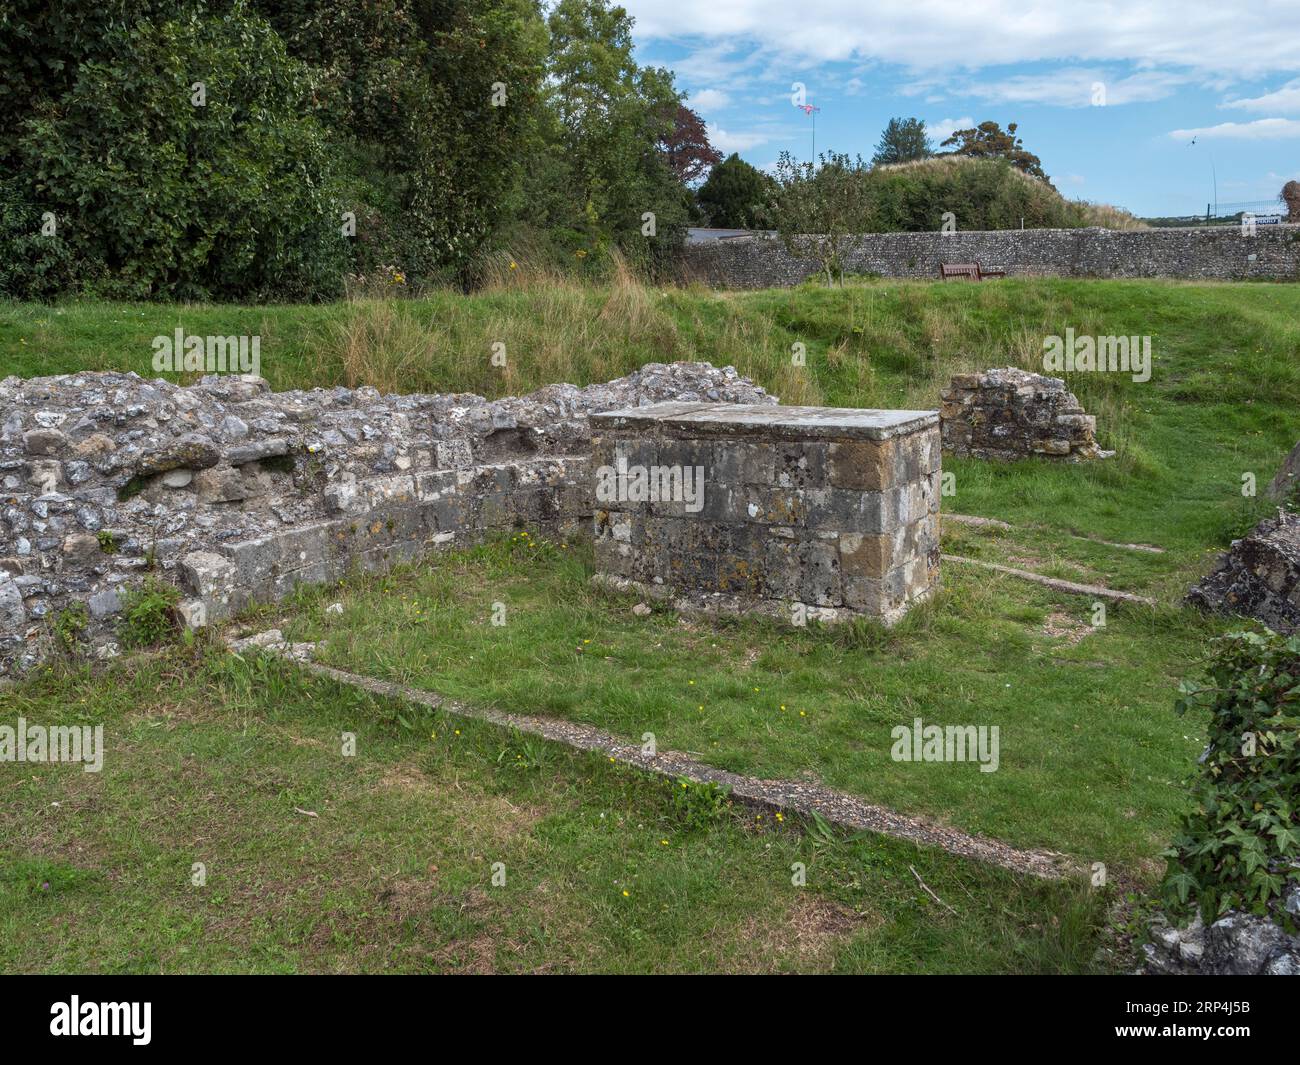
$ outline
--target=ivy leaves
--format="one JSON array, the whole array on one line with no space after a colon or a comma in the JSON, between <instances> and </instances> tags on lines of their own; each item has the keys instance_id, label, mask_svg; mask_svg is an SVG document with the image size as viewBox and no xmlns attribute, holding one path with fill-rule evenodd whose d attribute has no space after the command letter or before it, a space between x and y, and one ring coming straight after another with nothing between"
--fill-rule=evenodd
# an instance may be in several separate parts
<instances>
[{"instance_id":1,"label":"ivy leaves","mask_svg":"<svg viewBox=\"0 0 1300 1065\"><path fill-rule=\"evenodd\" d=\"M1174 912L1196 906L1207 923L1233 908L1264 914L1300 871L1300 636L1286 637L1266 631L1233 633L1218 640L1202 677L1182 682L1176 711L1209 710L1209 746L1190 785L1194 802L1166 856L1170 864L1161 888L1166 903Z\"/></svg>"}]
</instances>

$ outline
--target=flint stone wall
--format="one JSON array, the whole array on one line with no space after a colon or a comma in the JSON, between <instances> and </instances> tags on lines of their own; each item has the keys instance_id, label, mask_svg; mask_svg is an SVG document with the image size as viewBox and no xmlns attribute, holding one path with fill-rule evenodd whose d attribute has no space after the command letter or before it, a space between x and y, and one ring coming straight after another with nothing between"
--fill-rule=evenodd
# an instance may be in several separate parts
<instances>
[{"instance_id":1,"label":"flint stone wall","mask_svg":"<svg viewBox=\"0 0 1300 1065\"><path fill-rule=\"evenodd\" d=\"M863 614L892 623L937 586L939 567L940 445L936 412L668 403L645 408L592 415L593 471L660 467L701 468L705 482L701 507L691 511L686 500L597 499L595 521L597 581L673 601L678 608L728 613L756 611L791 620L811 618L835 622Z\"/></svg>"},{"instance_id":2,"label":"flint stone wall","mask_svg":"<svg viewBox=\"0 0 1300 1065\"><path fill-rule=\"evenodd\" d=\"M1086 414L1074 394L1066 389L1064 381L1011 367L978 374L961 374L954 376L948 389L943 390L941 411L943 450L959 456L1010 460L1033 456L1075 461L1105 457L1112 453L1102 451L1095 442L1095 417Z\"/></svg>"},{"instance_id":3,"label":"flint stone wall","mask_svg":"<svg viewBox=\"0 0 1300 1065\"><path fill-rule=\"evenodd\" d=\"M589 413L672 399L756 403L776 401L730 368L720 370L704 363L651 364L606 385L552 385L528 396L490 401L473 394L384 396L372 388L272 392L262 378L210 376L190 387L114 372L0 381L0 675L23 670L49 653L54 644L50 624L64 608L83 603L89 617L84 643L103 657L116 653L118 617L127 591L152 571L183 589L182 616L195 625L224 616L255 600L276 600L298 583L335 580L354 566L377 570L437 548L473 542L491 531L525 523L550 532L585 531L592 512Z\"/></svg>"},{"instance_id":4,"label":"flint stone wall","mask_svg":"<svg viewBox=\"0 0 1300 1065\"><path fill-rule=\"evenodd\" d=\"M1300 632L1300 515L1280 510L1276 517L1263 520L1246 536L1233 542L1229 550L1220 559L1215 569L1189 591L1187 601L1203 610L1226 615L1242 615L1258 619L1278 633Z\"/></svg>"},{"instance_id":5,"label":"flint stone wall","mask_svg":"<svg viewBox=\"0 0 1300 1065\"><path fill-rule=\"evenodd\" d=\"M1009 276L1048 276L1126 278L1160 277L1215 280L1300 281L1300 224L1258 225L1254 236L1244 236L1239 226L1114 231L1100 228L896 233L867 234L849 240L843 266L848 273L890 277L938 279L940 263L979 262L985 269L1001 269ZM796 285L821 271L817 261L792 256L776 236L758 235L684 246L679 265L684 278L726 288L760 288Z\"/></svg>"}]
</instances>

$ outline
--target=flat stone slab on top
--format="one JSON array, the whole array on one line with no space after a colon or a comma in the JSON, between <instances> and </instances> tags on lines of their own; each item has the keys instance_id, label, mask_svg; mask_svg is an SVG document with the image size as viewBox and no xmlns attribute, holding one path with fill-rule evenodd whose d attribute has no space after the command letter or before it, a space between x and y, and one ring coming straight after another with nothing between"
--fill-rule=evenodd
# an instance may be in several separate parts
<instances>
[{"instance_id":1,"label":"flat stone slab on top","mask_svg":"<svg viewBox=\"0 0 1300 1065\"><path fill-rule=\"evenodd\" d=\"M666 402L640 407L594 414L589 419L594 426L612 429L663 428L686 431L693 435L755 435L771 438L802 440L835 439L862 439L882 441L939 425L938 411L888 410L779 405Z\"/></svg>"}]
</instances>

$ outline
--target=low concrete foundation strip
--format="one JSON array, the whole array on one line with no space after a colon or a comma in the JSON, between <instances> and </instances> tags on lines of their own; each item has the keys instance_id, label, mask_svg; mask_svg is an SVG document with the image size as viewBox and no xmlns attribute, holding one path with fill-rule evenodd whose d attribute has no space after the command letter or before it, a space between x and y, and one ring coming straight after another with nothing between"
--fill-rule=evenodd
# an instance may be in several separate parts
<instances>
[{"instance_id":1,"label":"low concrete foundation strip","mask_svg":"<svg viewBox=\"0 0 1300 1065\"><path fill-rule=\"evenodd\" d=\"M1149 597L1111 589L1102 586L1086 584L1048 577L1025 570L957 555L942 554L942 561L970 564L1043 585L1058 591L1150 606L1154 606L1156 601Z\"/></svg>"}]
</instances>

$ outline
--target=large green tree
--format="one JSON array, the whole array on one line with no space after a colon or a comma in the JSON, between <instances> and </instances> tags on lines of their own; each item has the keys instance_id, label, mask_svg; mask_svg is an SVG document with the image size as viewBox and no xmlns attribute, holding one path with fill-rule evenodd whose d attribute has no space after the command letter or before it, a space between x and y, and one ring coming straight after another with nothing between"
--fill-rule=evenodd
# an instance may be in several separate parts
<instances>
[{"instance_id":1,"label":"large green tree","mask_svg":"<svg viewBox=\"0 0 1300 1065\"><path fill-rule=\"evenodd\" d=\"M547 35L536 0L256 0L298 57L323 71L330 91L321 98L343 140L358 218L357 243L362 270L383 262L397 263L413 276L431 276L441 271L466 281L478 253L495 229L517 211L528 144L538 117Z\"/></svg>"},{"instance_id":2,"label":"large green tree","mask_svg":"<svg viewBox=\"0 0 1300 1065\"><path fill-rule=\"evenodd\" d=\"M733 153L724 161L713 167L707 179L697 192L697 199L711 226L724 228L759 228L767 225L769 218L769 208L776 186L772 178Z\"/></svg>"},{"instance_id":3,"label":"large green tree","mask_svg":"<svg viewBox=\"0 0 1300 1065\"><path fill-rule=\"evenodd\" d=\"M872 166L899 164L929 157L933 152L924 121L914 118L891 118L883 132L872 159Z\"/></svg>"},{"instance_id":4,"label":"large green tree","mask_svg":"<svg viewBox=\"0 0 1300 1065\"><path fill-rule=\"evenodd\" d=\"M592 262L611 244L652 266L667 261L695 204L686 185L717 159L696 115L684 108L669 71L635 62L629 15L606 0L561 0L544 15L540 0L59 0L0 0L0 282L3 292L45 295L76 283L125 294L217 298L328 297L350 273L473 283L485 252L525 229L540 246L566 248L568 262ZM189 99L198 82L204 83L205 102Z\"/></svg>"},{"instance_id":5,"label":"large green tree","mask_svg":"<svg viewBox=\"0 0 1300 1065\"><path fill-rule=\"evenodd\" d=\"M529 218L541 228L568 229L579 241L600 245L610 239L634 259L655 266L663 266L681 237L690 212L690 195L674 173L663 146L672 136L681 96L668 69L638 66L633 54L632 21L626 10L602 0L560 0L549 16L547 149L540 161L549 186L538 191L538 201L557 213L547 218L530 211Z\"/></svg>"}]
</instances>

